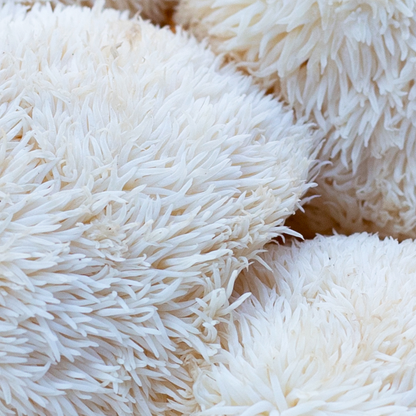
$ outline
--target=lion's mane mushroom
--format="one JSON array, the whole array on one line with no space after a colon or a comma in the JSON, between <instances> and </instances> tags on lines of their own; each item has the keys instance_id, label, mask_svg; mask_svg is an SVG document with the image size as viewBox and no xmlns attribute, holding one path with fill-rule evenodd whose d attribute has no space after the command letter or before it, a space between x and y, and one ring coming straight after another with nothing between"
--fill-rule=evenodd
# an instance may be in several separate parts
<instances>
[{"instance_id":1,"label":"lion's mane mushroom","mask_svg":"<svg viewBox=\"0 0 416 416\"><path fill-rule=\"evenodd\" d=\"M52 416L143 415L164 414L188 379L179 359L182 350L191 348L207 358L217 349L216 325L233 308L228 301L236 275L270 239L288 231L283 222L296 208L305 191L311 143L309 126L293 122L293 115L258 89L249 77L242 76L187 34L154 27L148 22L127 19L127 15L108 9L33 5L30 10L8 1L0 4L0 413L4 415Z\"/></svg>"},{"instance_id":2,"label":"lion's mane mushroom","mask_svg":"<svg viewBox=\"0 0 416 416\"><path fill-rule=\"evenodd\" d=\"M237 278L235 297L251 291L251 296L234 311L230 322L221 325L219 330L223 349L209 361L188 356L188 364L195 381L181 409L183 413L197 416L220 415L269 416L368 415L414 415L416 410L416 242L409 240L399 243L391 238L380 242L379 237L366 234L355 234L351 236L322 237L288 246L271 246L261 257L261 262L256 262Z\"/></svg>"},{"instance_id":3,"label":"lion's mane mushroom","mask_svg":"<svg viewBox=\"0 0 416 416\"><path fill-rule=\"evenodd\" d=\"M253 75L261 85L286 101L296 112L297 116L307 116L319 126L321 144L320 160L332 162L324 167L317 178L318 186L313 192L323 196L313 200L300 220L299 231L304 232L306 227L313 232L329 233L333 227L343 233L369 231L401 238L416 237L416 112L415 64L416 56L416 2L403 0L384 1L270 0L181 0L175 20L185 25L200 38L207 36L216 52L225 54L238 63L241 68Z\"/></svg>"}]
</instances>

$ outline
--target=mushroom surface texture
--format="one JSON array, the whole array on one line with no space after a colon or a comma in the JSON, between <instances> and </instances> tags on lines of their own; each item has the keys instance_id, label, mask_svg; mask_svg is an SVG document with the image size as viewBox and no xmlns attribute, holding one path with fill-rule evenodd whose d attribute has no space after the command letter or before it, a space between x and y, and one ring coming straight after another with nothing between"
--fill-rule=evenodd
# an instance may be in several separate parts
<instances>
[{"instance_id":1,"label":"mushroom surface texture","mask_svg":"<svg viewBox=\"0 0 416 416\"><path fill-rule=\"evenodd\" d=\"M253 81L222 61L188 34L158 28L142 20L127 20L127 14L108 9L34 5L29 12L21 5L0 2L0 317L0 411L1 415L52 416L94 416L170 414L178 389L185 389L188 378L179 358L183 349L193 348L207 358L218 349L216 326L233 309L228 300L237 274L274 237L290 231L283 225L310 184L304 183L308 173L311 142L308 125L293 122L293 115L253 85Z\"/></svg>"},{"instance_id":2,"label":"mushroom surface texture","mask_svg":"<svg viewBox=\"0 0 416 416\"><path fill-rule=\"evenodd\" d=\"M375 1L279 0L181 0L175 19L187 27L200 38L207 37L216 52L225 54L247 72L254 75L257 82L293 107L298 116L306 116L319 127L320 161L331 161L321 170L314 193L321 195L306 206L306 215L301 215L299 231L307 227L313 232L330 233L332 228L345 234L361 231L369 231L401 238L416 238L416 87L415 83L416 37L416 0Z\"/></svg>"},{"instance_id":3,"label":"mushroom surface texture","mask_svg":"<svg viewBox=\"0 0 416 416\"><path fill-rule=\"evenodd\" d=\"M59 4L84 6L91 7L96 3L103 3L105 7L120 10L128 10L131 16L133 16L139 13L142 18L151 20L153 23L161 25L168 24L174 8L177 2L176 0L96 0L12 0L16 3L22 4L27 6L31 6L36 3L50 4L54 7Z\"/></svg>"},{"instance_id":4,"label":"mushroom surface texture","mask_svg":"<svg viewBox=\"0 0 416 416\"><path fill-rule=\"evenodd\" d=\"M194 382L187 401L183 402L183 414L199 416L235 415L254 416L264 415L277 416L366 415L403 416L416 414L416 252L416 242L409 240L400 243L392 239L381 240L376 236L363 233L350 236L317 237L313 240L286 246L269 246L268 251L261 255L261 262L256 262L237 278L235 296L249 292L253 294L234 311L229 322L220 326L219 331L222 341L222 350L209 361L188 357L188 363Z\"/></svg>"}]
</instances>

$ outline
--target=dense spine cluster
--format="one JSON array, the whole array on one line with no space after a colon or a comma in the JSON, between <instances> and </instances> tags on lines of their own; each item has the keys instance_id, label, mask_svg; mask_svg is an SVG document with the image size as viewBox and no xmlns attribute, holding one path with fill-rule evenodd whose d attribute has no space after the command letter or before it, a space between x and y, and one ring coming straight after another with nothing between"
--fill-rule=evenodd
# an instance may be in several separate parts
<instances>
[{"instance_id":1,"label":"dense spine cluster","mask_svg":"<svg viewBox=\"0 0 416 416\"><path fill-rule=\"evenodd\" d=\"M416 408L416 242L404 238L416 236L416 124L415 120L416 0L178 0L0 0L0 414L6 416L169 416L412 416ZM301 242L319 232L331 234L334 229L347 235L320 236ZM173 27L171 12L176 3L175 22L183 26Z\"/></svg>"},{"instance_id":2,"label":"dense spine cluster","mask_svg":"<svg viewBox=\"0 0 416 416\"><path fill-rule=\"evenodd\" d=\"M224 54L237 63L242 70L253 75L259 84L287 102L295 111L298 117L306 117L318 126L317 145L320 149L319 160L327 162L316 179L319 186L313 192L318 195L307 208L299 231L306 227L316 232L332 233L332 227L343 233L370 231L401 238L416 237L415 203L416 163L415 149L416 145L414 62L416 55L416 2L412 0L377 1L279 0L246 1L182 0L177 8L176 21L184 25L200 38L208 37L210 44L216 52Z\"/></svg>"},{"instance_id":3,"label":"dense spine cluster","mask_svg":"<svg viewBox=\"0 0 416 416\"><path fill-rule=\"evenodd\" d=\"M223 349L208 362L197 357L188 357L188 369L194 380L192 393L183 404L183 414L199 416L218 415L309 415L413 415L416 407L415 378L416 351L414 345L416 334L416 243L410 240L400 243L391 239L380 241L378 237L363 233L350 236L318 237L310 241L282 246L272 245L250 269L240 274L234 296L252 292L251 297L233 312L231 318L219 328Z\"/></svg>"},{"instance_id":4,"label":"dense spine cluster","mask_svg":"<svg viewBox=\"0 0 416 416\"><path fill-rule=\"evenodd\" d=\"M207 359L219 349L216 326L234 307L229 301L237 275L271 239L289 231L283 221L294 212L309 186L306 182L310 161L311 138L308 125L295 122L293 114L253 85L253 81L237 72L187 34L160 28L109 9L34 5L31 9L8 2L0 6L0 206L1 212L0 245L2 249L0 265L0 414L9 415L48 416L149 415L172 411L171 404L191 380L182 365L182 355L191 348Z\"/></svg>"}]
</instances>

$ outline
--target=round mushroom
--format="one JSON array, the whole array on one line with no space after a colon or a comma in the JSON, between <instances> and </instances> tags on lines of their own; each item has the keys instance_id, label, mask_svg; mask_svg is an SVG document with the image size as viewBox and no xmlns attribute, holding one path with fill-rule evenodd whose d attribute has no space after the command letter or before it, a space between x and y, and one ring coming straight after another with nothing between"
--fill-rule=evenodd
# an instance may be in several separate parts
<instances>
[{"instance_id":1,"label":"round mushroom","mask_svg":"<svg viewBox=\"0 0 416 416\"><path fill-rule=\"evenodd\" d=\"M250 262L270 239L290 231L283 223L296 208L306 190L311 148L310 126L295 122L293 114L253 85L252 79L244 77L187 34L158 28L143 20L130 20L115 10L57 6L54 10L35 4L29 11L23 6L7 2L0 5L0 314L0 413L31 416L74 416L174 414L170 404L189 380L179 357L190 347L207 358L218 349L216 325L230 312L229 299L237 273Z\"/></svg>"},{"instance_id":2,"label":"round mushroom","mask_svg":"<svg viewBox=\"0 0 416 416\"><path fill-rule=\"evenodd\" d=\"M392 239L381 240L375 235L355 234L351 236L318 237L312 240L285 246L270 245L267 252L237 279L234 299L251 292L251 296L234 311L231 319L218 329L223 349L208 361L193 355L188 356L187 362L194 381L182 406L183 413L197 416L220 415L269 416L368 415L414 415L416 410L416 256L416 242L409 240L400 243Z\"/></svg>"}]
</instances>

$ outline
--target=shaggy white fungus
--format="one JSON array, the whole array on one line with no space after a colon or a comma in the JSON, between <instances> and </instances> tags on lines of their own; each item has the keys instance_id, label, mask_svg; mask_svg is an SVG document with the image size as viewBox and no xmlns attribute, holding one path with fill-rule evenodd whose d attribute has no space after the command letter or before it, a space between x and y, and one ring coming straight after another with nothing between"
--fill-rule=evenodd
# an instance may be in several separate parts
<instances>
[{"instance_id":1,"label":"shaggy white fungus","mask_svg":"<svg viewBox=\"0 0 416 416\"><path fill-rule=\"evenodd\" d=\"M312 231L329 232L333 226L343 233L366 230L399 237L416 237L416 155L416 96L415 73L416 45L416 2L412 0L377 1L279 0L181 0L176 17L177 22L185 24L200 38L207 36L216 52L225 54L237 62L241 68L254 75L260 84L286 100L299 116L307 116L318 125L323 143L319 156L321 160L333 162L323 168L317 180L318 186L314 191L323 196L313 200L303 220Z\"/></svg>"},{"instance_id":2,"label":"shaggy white fungus","mask_svg":"<svg viewBox=\"0 0 416 416\"><path fill-rule=\"evenodd\" d=\"M294 211L308 186L305 182L309 165L310 138L307 126L293 122L293 115L252 85L252 79L241 75L188 35L157 28L146 22L127 19L127 15L111 10L56 6L55 10L35 4L30 12L10 2L0 4L0 413L4 415L51 416L146 415L167 413L178 388L185 388L188 377L179 360L182 349L193 348L207 358L218 348L216 325L234 307L228 302L236 275L272 237L288 231L282 222Z\"/></svg>"},{"instance_id":3,"label":"shaggy white fungus","mask_svg":"<svg viewBox=\"0 0 416 416\"><path fill-rule=\"evenodd\" d=\"M399 243L391 238L380 242L379 237L366 234L347 236L322 237L289 246L270 246L257 262L239 276L236 283L236 295L250 291L253 295L235 310L229 323L221 325L220 332L223 348L211 361L188 359L194 378L193 390L181 409L184 414L199 416L238 415L250 416L267 415L274 416L385 415L414 415L416 411L416 242L409 240Z\"/></svg>"}]
</instances>

